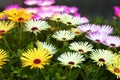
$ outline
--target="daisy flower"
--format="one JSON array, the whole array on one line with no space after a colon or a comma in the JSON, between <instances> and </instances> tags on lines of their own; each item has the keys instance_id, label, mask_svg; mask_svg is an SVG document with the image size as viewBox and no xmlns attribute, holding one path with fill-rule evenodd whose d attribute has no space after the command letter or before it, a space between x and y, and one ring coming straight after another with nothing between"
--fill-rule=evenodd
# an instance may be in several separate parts
<instances>
[{"instance_id":1,"label":"daisy flower","mask_svg":"<svg viewBox=\"0 0 120 80\"><path fill-rule=\"evenodd\" d=\"M75 51L79 53L86 53L93 50L93 48L92 50L93 46L87 42L81 42L83 41L79 42L75 42L71 43L69 47L70 49Z\"/></svg>"},{"instance_id":2,"label":"daisy flower","mask_svg":"<svg viewBox=\"0 0 120 80\"><path fill-rule=\"evenodd\" d=\"M76 67L80 67L79 63L80 65L84 60L85 62L85 58L83 57L84 56L75 52L67 52L62 54L58 57L58 59L56 60L60 61L60 64L64 66L69 66L71 68Z\"/></svg>"},{"instance_id":3,"label":"daisy flower","mask_svg":"<svg viewBox=\"0 0 120 80\"><path fill-rule=\"evenodd\" d=\"M107 36L107 37L103 43L105 45L111 47L120 47L120 37L116 36Z\"/></svg>"},{"instance_id":4,"label":"daisy flower","mask_svg":"<svg viewBox=\"0 0 120 80\"><path fill-rule=\"evenodd\" d=\"M107 25L102 25L98 32L107 34L111 34L113 32L113 28L111 26Z\"/></svg>"},{"instance_id":5,"label":"daisy flower","mask_svg":"<svg viewBox=\"0 0 120 80\"><path fill-rule=\"evenodd\" d=\"M93 33L88 33L86 36L87 38L97 43L101 43L105 41L107 36L107 34L104 34L97 32Z\"/></svg>"},{"instance_id":6,"label":"daisy flower","mask_svg":"<svg viewBox=\"0 0 120 80\"><path fill-rule=\"evenodd\" d=\"M12 9L6 10L3 12L7 15L8 19L9 19L16 22L24 22L31 19L33 15L26 10L27 9L21 8L19 9Z\"/></svg>"},{"instance_id":7,"label":"daisy flower","mask_svg":"<svg viewBox=\"0 0 120 80\"><path fill-rule=\"evenodd\" d=\"M0 34L1 36L0 37L2 38L2 35L6 33L15 27L15 23L11 21L10 22L8 21L0 21Z\"/></svg>"},{"instance_id":8,"label":"daisy flower","mask_svg":"<svg viewBox=\"0 0 120 80\"><path fill-rule=\"evenodd\" d=\"M8 53L2 49L0 49L0 67L1 69L3 65L7 63L5 62L8 61Z\"/></svg>"},{"instance_id":9,"label":"daisy flower","mask_svg":"<svg viewBox=\"0 0 120 80\"><path fill-rule=\"evenodd\" d=\"M68 7L68 9L69 13L70 13L74 14L78 12L78 8L76 7Z\"/></svg>"},{"instance_id":10,"label":"daisy flower","mask_svg":"<svg viewBox=\"0 0 120 80\"><path fill-rule=\"evenodd\" d=\"M78 26L78 29L86 33L88 33L99 32L97 31L101 28L100 27L99 25L91 24L86 24Z\"/></svg>"},{"instance_id":11,"label":"daisy flower","mask_svg":"<svg viewBox=\"0 0 120 80\"><path fill-rule=\"evenodd\" d=\"M8 6L4 9L6 10L13 9L13 8L18 9L22 8L20 6L16 4L13 4Z\"/></svg>"},{"instance_id":12,"label":"daisy flower","mask_svg":"<svg viewBox=\"0 0 120 80\"><path fill-rule=\"evenodd\" d=\"M102 49L100 49L92 51L91 55L90 53L90 57L93 61L94 59L94 62L96 62L98 66L103 66L104 64L108 65L106 64L112 64L114 59L114 54L110 51Z\"/></svg>"},{"instance_id":13,"label":"daisy flower","mask_svg":"<svg viewBox=\"0 0 120 80\"><path fill-rule=\"evenodd\" d=\"M37 41L36 43L37 47L41 47L48 51L50 54L55 54L56 53L56 49L55 46L51 45L53 44L48 44L47 42L43 42Z\"/></svg>"},{"instance_id":14,"label":"daisy flower","mask_svg":"<svg viewBox=\"0 0 120 80\"><path fill-rule=\"evenodd\" d=\"M60 41L64 41L73 40L71 39L75 38L75 34L69 31L65 30L61 30L59 31L53 32L55 33L51 36L54 38Z\"/></svg>"},{"instance_id":15,"label":"daisy flower","mask_svg":"<svg viewBox=\"0 0 120 80\"><path fill-rule=\"evenodd\" d=\"M77 36L82 34L82 31L78 30L78 28L71 28L70 31L72 32Z\"/></svg>"},{"instance_id":16,"label":"daisy flower","mask_svg":"<svg viewBox=\"0 0 120 80\"><path fill-rule=\"evenodd\" d=\"M117 76L117 79L120 78L120 64L110 64L112 65L108 65L106 66L108 71L109 71L113 74Z\"/></svg>"},{"instance_id":17,"label":"daisy flower","mask_svg":"<svg viewBox=\"0 0 120 80\"><path fill-rule=\"evenodd\" d=\"M50 19L51 20L59 22L61 21L61 15L63 15L59 13L55 13Z\"/></svg>"},{"instance_id":18,"label":"daisy flower","mask_svg":"<svg viewBox=\"0 0 120 80\"><path fill-rule=\"evenodd\" d=\"M50 60L52 57L49 53L49 52L45 50L42 48L38 48L36 49L35 47L34 49L30 49L26 52L22 53L21 59L23 67L29 66L32 68L30 69L35 68L41 68L39 69L44 68L44 65L48 65Z\"/></svg>"},{"instance_id":19,"label":"daisy flower","mask_svg":"<svg viewBox=\"0 0 120 80\"><path fill-rule=\"evenodd\" d=\"M37 5L40 6L49 6L55 3L55 1L53 0L37 0Z\"/></svg>"},{"instance_id":20,"label":"daisy flower","mask_svg":"<svg viewBox=\"0 0 120 80\"><path fill-rule=\"evenodd\" d=\"M46 30L50 27L46 21L38 20L30 20L26 22L25 21L25 25L24 30L27 31L32 32L36 34L41 32L42 30Z\"/></svg>"},{"instance_id":21,"label":"daisy flower","mask_svg":"<svg viewBox=\"0 0 120 80\"><path fill-rule=\"evenodd\" d=\"M36 5L37 4L37 0L26 0L23 2L27 5Z\"/></svg>"}]
</instances>

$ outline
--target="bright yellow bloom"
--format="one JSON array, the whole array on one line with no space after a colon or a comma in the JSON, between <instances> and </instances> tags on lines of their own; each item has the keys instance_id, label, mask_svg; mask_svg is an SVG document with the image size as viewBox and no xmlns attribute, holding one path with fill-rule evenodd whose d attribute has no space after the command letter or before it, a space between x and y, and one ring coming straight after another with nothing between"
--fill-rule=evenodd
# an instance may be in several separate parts
<instances>
[{"instance_id":1,"label":"bright yellow bloom","mask_svg":"<svg viewBox=\"0 0 120 80\"><path fill-rule=\"evenodd\" d=\"M5 13L1 12L0 13L0 19L6 19L7 17L7 15Z\"/></svg>"},{"instance_id":2,"label":"bright yellow bloom","mask_svg":"<svg viewBox=\"0 0 120 80\"><path fill-rule=\"evenodd\" d=\"M8 57L7 52L1 49L0 50L0 68L2 68L2 65L6 64L6 61L8 61Z\"/></svg>"},{"instance_id":3,"label":"bright yellow bloom","mask_svg":"<svg viewBox=\"0 0 120 80\"><path fill-rule=\"evenodd\" d=\"M8 19L9 19L16 22L24 22L31 19L32 18L32 14L27 11L26 9L22 8L18 9L12 9L6 10L3 12L7 15Z\"/></svg>"},{"instance_id":4,"label":"bright yellow bloom","mask_svg":"<svg viewBox=\"0 0 120 80\"><path fill-rule=\"evenodd\" d=\"M34 49L30 49L26 52L22 54L21 58L22 64L23 62L23 67L30 66L31 66L31 70L33 68L41 68L39 69L44 68L44 65L48 65L50 60L48 60L52 58L52 57L47 50L45 50L42 48L38 48L36 49L35 47Z\"/></svg>"},{"instance_id":5,"label":"bright yellow bloom","mask_svg":"<svg viewBox=\"0 0 120 80\"><path fill-rule=\"evenodd\" d=\"M15 27L15 23L11 21L10 22L8 21L0 21L0 35L1 35L6 33Z\"/></svg>"}]
</instances>

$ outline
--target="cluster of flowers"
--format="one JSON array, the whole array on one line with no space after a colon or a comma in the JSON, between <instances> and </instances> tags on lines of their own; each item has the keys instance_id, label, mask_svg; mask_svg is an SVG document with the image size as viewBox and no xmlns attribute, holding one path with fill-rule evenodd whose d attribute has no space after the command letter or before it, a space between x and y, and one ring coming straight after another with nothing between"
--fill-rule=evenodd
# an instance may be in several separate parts
<instances>
[{"instance_id":1,"label":"cluster of flowers","mask_svg":"<svg viewBox=\"0 0 120 80\"><path fill-rule=\"evenodd\" d=\"M54 0L26 0L24 4L31 5L37 5L37 7L27 8L23 8L17 5L8 6L7 8L0 13L0 20L1 18L0 25L0 39L4 38L4 34L6 34L15 27L17 23L23 24L22 26L18 26L16 27L21 27L20 31L21 30L33 33L35 36L40 35L47 35L52 38L56 39L58 41L65 43L71 40L75 42L70 43L67 47L69 48L68 52L61 53L58 57L57 60L64 66L68 66L71 68L76 67L80 67L80 64L84 61L85 61L84 53L86 53L90 52L89 58L96 62L99 67L100 65L100 67L105 65L107 69L108 70L114 74L117 75L117 78L120 78L120 55L119 55L115 53L110 50L100 49L94 49L94 46L88 42L87 41L74 41L74 39L79 36L83 33L85 33L86 37L91 40L98 44L103 43L101 44L106 45L112 48L120 47L120 37L116 36L112 36L110 35L113 31L112 27L108 25L103 25L89 24L89 20L85 17L81 17L79 13L78 12L78 8L74 7L63 6L53 5L55 2ZM21 59L23 66L23 67L30 66L31 66L31 70L33 68L44 68L44 64L45 65L49 64L50 59L56 54L57 54L57 49L52 43L50 44L46 42L42 42L37 40L38 41L34 44L38 47L36 48L30 49L22 54L20 59ZM0 49L0 68L2 68L2 64L3 66L7 60L8 62L8 53L2 49ZM42 34L43 29L44 30L50 30L54 33L50 35L46 34ZM51 21L55 22L58 26L51 26L50 23Z\"/></svg>"}]
</instances>

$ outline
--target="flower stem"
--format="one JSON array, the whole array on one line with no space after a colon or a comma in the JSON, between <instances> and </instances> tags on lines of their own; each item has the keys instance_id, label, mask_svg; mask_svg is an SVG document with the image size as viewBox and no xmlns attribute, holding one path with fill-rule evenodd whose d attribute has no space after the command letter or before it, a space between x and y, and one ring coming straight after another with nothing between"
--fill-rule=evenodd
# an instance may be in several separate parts
<instances>
[{"instance_id":1,"label":"flower stem","mask_svg":"<svg viewBox=\"0 0 120 80\"><path fill-rule=\"evenodd\" d=\"M4 36L3 38L3 42L4 40L5 44L9 50L11 50L6 39L5 38Z\"/></svg>"}]
</instances>

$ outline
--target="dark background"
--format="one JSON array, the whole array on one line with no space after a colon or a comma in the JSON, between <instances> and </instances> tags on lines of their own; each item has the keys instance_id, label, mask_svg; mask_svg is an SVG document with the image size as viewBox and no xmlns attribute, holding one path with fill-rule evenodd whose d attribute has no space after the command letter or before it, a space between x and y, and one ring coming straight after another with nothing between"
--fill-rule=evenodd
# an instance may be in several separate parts
<instances>
[{"instance_id":1,"label":"dark background","mask_svg":"<svg viewBox=\"0 0 120 80\"><path fill-rule=\"evenodd\" d=\"M112 19L113 15L114 17L113 6L117 5L118 7L120 4L120 0L56 0L56 5L64 5L71 6L75 6L79 8L79 13L83 16L89 16L94 17L98 16L109 19ZM25 0L0 0L0 10L3 10L5 7L6 6L10 4L18 4L24 7L25 7L25 3L24 5L23 2Z\"/></svg>"}]
</instances>

